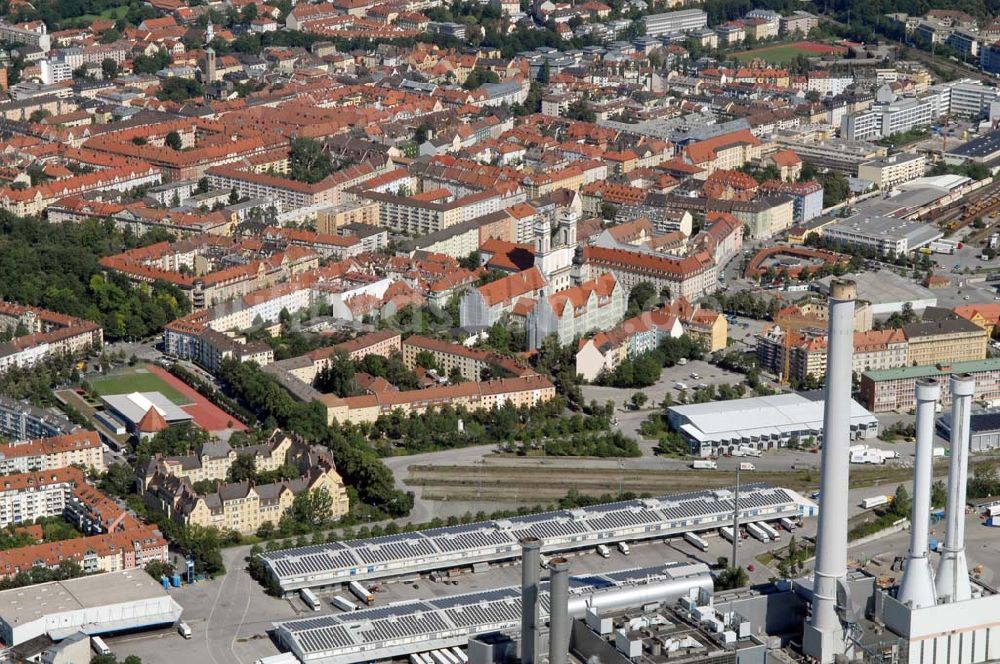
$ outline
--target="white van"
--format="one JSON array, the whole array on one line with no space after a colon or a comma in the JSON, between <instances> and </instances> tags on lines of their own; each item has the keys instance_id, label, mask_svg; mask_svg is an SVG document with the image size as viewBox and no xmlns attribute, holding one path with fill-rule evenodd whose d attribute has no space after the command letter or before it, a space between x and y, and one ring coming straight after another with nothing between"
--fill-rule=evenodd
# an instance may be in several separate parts
<instances>
[{"instance_id":1,"label":"white van","mask_svg":"<svg viewBox=\"0 0 1000 664\"><path fill-rule=\"evenodd\" d=\"M630 555L630 549L629 545L625 542L619 542L617 545L618 550L624 555Z\"/></svg>"},{"instance_id":2,"label":"white van","mask_svg":"<svg viewBox=\"0 0 1000 664\"><path fill-rule=\"evenodd\" d=\"M607 546L603 544L599 544L596 548L596 552L603 558L610 558L610 550Z\"/></svg>"},{"instance_id":3,"label":"white van","mask_svg":"<svg viewBox=\"0 0 1000 664\"><path fill-rule=\"evenodd\" d=\"M188 639L192 639L192 631L189 625L185 622L182 621L178 623L177 628L178 632L183 638Z\"/></svg>"}]
</instances>

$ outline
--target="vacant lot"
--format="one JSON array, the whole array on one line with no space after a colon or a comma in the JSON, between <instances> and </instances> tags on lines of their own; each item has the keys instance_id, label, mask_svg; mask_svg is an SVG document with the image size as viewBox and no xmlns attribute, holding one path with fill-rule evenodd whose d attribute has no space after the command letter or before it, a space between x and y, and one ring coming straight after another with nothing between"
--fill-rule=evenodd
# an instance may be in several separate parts
<instances>
[{"instance_id":1,"label":"vacant lot","mask_svg":"<svg viewBox=\"0 0 1000 664\"><path fill-rule=\"evenodd\" d=\"M828 45L817 42L802 41L789 44L782 44L760 48L733 54L736 59L742 61L747 61L755 59L761 59L771 64L782 64L790 62L800 55L804 55L808 57L813 57L825 55L840 54L846 50L841 47Z\"/></svg>"},{"instance_id":2,"label":"vacant lot","mask_svg":"<svg viewBox=\"0 0 1000 664\"><path fill-rule=\"evenodd\" d=\"M191 403L189 399L161 378L145 368L134 368L125 373L95 379L90 381L91 388L101 395L110 395L125 394L135 392L159 392L175 404L184 405Z\"/></svg>"},{"instance_id":3,"label":"vacant lot","mask_svg":"<svg viewBox=\"0 0 1000 664\"><path fill-rule=\"evenodd\" d=\"M484 464L473 466L443 465L410 465L406 485L422 487L422 498L432 500L493 501L503 503L526 504L551 503L573 490L586 495L597 496L625 491L657 495L719 487L732 487L735 483L735 472L682 469L627 469L586 467L584 460L558 459L551 465L528 466L521 464ZM819 472L814 469L801 470L748 472L742 474L742 482L765 482L807 493L819 487ZM851 468L851 488L895 484L912 478L912 469L881 466L869 468Z\"/></svg>"}]
</instances>

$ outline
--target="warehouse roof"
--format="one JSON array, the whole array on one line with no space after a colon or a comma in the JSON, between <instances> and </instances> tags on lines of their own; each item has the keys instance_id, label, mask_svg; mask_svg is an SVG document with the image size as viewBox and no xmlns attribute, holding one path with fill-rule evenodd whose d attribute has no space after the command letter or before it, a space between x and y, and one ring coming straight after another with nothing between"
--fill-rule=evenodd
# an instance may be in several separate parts
<instances>
[{"instance_id":1,"label":"warehouse roof","mask_svg":"<svg viewBox=\"0 0 1000 664\"><path fill-rule=\"evenodd\" d=\"M161 585L142 569L137 568L131 570L84 576L73 579L40 584L17 588L0 592L0 620L9 625L15 625L35 620L50 614L157 598L166 594Z\"/></svg>"},{"instance_id":2,"label":"warehouse roof","mask_svg":"<svg viewBox=\"0 0 1000 664\"><path fill-rule=\"evenodd\" d=\"M457 564L508 559L519 555L518 542L525 537L539 537L544 551L554 551L629 538L661 536L675 531L711 529L717 521L731 518L734 507L731 491L715 489L596 505L576 509L555 511L380 537L315 545L262 554L261 559L285 590L363 579L403 575L423 570L440 569ZM743 488L740 495L740 510L745 519L774 518L776 512L795 511L808 501L793 491L758 482ZM699 517L699 525L691 525L694 517Z\"/></svg>"},{"instance_id":3,"label":"warehouse roof","mask_svg":"<svg viewBox=\"0 0 1000 664\"><path fill-rule=\"evenodd\" d=\"M749 439L756 437L780 436L809 430L821 436L824 406L824 400L812 400L796 393L777 395L670 407L669 412L672 423L678 421L680 430L697 441ZM861 405L851 400L851 423L868 425L878 420Z\"/></svg>"}]
</instances>

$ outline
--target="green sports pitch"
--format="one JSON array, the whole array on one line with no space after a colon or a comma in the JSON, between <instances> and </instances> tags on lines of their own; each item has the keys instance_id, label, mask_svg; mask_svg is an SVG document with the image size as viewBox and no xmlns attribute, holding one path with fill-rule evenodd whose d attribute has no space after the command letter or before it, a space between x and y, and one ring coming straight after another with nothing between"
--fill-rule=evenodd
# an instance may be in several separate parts
<instances>
[{"instance_id":1,"label":"green sports pitch","mask_svg":"<svg viewBox=\"0 0 1000 664\"><path fill-rule=\"evenodd\" d=\"M172 402L178 405L185 405L191 402L186 397L159 377L145 369L137 368L127 373L98 378L90 381L91 388L101 396L124 394L136 392L159 392Z\"/></svg>"}]
</instances>

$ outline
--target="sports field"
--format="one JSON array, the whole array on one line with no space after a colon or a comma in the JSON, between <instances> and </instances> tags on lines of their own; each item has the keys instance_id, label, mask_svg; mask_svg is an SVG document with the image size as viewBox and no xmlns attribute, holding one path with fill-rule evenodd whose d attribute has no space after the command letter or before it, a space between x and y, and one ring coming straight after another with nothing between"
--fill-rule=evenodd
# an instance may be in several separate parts
<instances>
[{"instance_id":1,"label":"sports field","mask_svg":"<svg viewBox=\"0 0 1000 664\"><path fill-rule=\"evenodd\" d=\"M180 405L186 405L193 402L169 383L145 367L136 367L123 374L118 374L91 380L90 385L99 395L109 395L126 394L134 392L159 392L175 404Z\"/></svg>"},{"instance_id":2,"label":"sports field","mask_svg":"<svg viewBox=\"0 0 1000 664\"><path fill-rule=\"evenodd\" d=\"M774 45L733 54L738 61L748 61L756 59L760 59L772 64L782 64L790 62L798 56L815 57L826 55L842 54L847 50L842 47L825 44L817 42L802 41L794 43Z\"/></svg>"}]
</instances>

